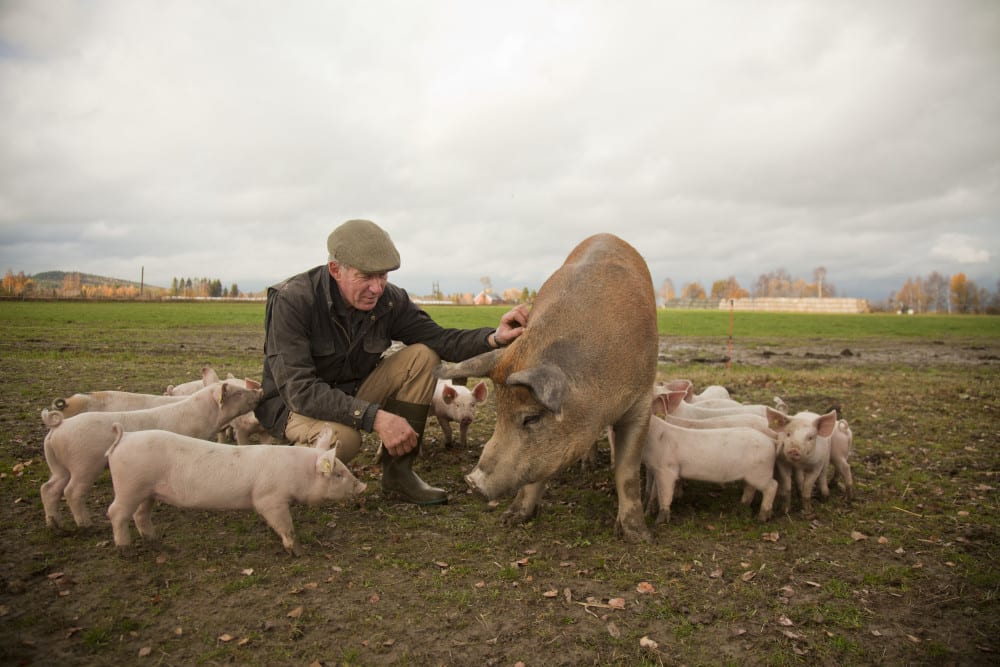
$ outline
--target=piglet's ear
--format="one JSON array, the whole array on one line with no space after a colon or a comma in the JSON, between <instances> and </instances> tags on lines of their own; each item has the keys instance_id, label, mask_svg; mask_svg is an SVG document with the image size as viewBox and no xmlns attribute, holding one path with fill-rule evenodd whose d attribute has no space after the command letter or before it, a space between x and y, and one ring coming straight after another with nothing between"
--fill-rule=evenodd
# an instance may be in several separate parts
<instances>
[{"instance_id":1,"label":"piglet's ear","mask_svg":"<svg viewBox=\"0 0 1000 667\"><path fill-rule=\"evenodd\" d=\"M488 386L485 381L480 381L475 387L472 392L473 395L476 401L481 403L481 402L485 401L488 395Z\"/></svg>"},{"instance_id":2,"label":"piglet's ear","mask_svg":"<svg viewBox=\"0 0 1000 667\"><path fill-rule=\"evenodd\" d=\"M224 403L226 398L227 392L227 385L224 383L219 383L218 385L219 389L218 394L218 405L221 407Z\"/></svg>"},{"instance_id":3,"label":"piglet's ear","mask_svg":"<svg viewBox=\"0 0 1000 667\"><path fill-rule=\"evenodd\" d=\"M832 434L837 423L837 415L836 410L831 410L830 412L820 417L817 421L817 430L819 435L823 437L830 437Z\"/></svg>"},{"instance_id":4,"label":"piglet's ear","mask_svg":"<svg viewBox=\"0 0 1000 667\"><path fill-rule=\"evenodd\" d=\"M790 418L783 413L768 406L766 408L766 416L769 428L776 431L781 429L788 425Z\"/></svg>"},{"instance_id":5,"label":"piglet's ear","mask_svg":"<svg viewBox=\"0 0 1000 667\"><path fill-rule=\"evenodd\" d=\"M323 454L317 461L317 472L328 478L331 474L333 469L333 462L328 454Z\"/></svg>"}]
</instances>

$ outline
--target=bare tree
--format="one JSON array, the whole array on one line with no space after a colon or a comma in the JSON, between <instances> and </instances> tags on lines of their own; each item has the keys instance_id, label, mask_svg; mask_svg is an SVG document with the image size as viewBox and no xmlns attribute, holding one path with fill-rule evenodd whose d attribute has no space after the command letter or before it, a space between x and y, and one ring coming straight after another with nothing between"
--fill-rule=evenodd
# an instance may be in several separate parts
<instances>
[{"instance_id":1,"label":"bare tree","mask_svg":"<svg viewBox=\"0 0 1000 667\"><path fill-rule=\"evenodd\" d=\"M491 279L489 276L484 276L480 278L480 281L483 286L483 291L488 293L493 291Z\"/></svg>"},{"instance_id":2,"label":"bare tree","mask_svg":"<svg viewBox=\"0 0 1000 667\"><path fill-rule=\"evenodd\" d=\"M948 295L950 278L945 276L935 271L928 275L924 282L924 290L928 297L928 309L938 312L949 312L949 302Z\"/></svg>"},{"instance_id":3,"label":"bare tree","mask_svg":"<svg viewBox=\"0 0 1000 667\"><path fill-rule=\"evenodd\" d=\"M827 268L820 266L815 268L813 274L815 282L817 286L817 298L822 298L824 295L824 283L827 273Z\"/></svg>"},{"instance_id":4,"label":"bare tree","mask_svg":"<svg viewBox=\"0 0 1000 667\"><path fill-rule=\"evenodd\" d=\"M784 268L765 274L761 274L756 281L753 292L753 297L788 297L794 295L794 291L792 278Z\"/></svg>"},{"instance_id":5,"label":"bare tree","mask_svg":"<svg viewBox=\"0 0 1000 667\"><path fill-rule=\"evenodd\" d=\"M672 280L668 277L664 279L659 292L659 295L665 302L675 298L676 294Z\"/></svg>"}]
</instances>

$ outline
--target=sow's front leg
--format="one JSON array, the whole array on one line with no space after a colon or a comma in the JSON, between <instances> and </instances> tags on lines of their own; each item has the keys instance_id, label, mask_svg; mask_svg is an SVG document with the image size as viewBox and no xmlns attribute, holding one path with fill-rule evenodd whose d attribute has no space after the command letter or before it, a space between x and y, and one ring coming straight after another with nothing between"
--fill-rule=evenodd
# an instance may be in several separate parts
<instances>
[{"instance_id":1,"label":"sow's front leg","mask_svg":"<svg viewBox=\"0 0 1000 667\"><path fill-rule=\"evenodd\" d=\"M511 504L502 516L503 522L509 525L523 524L531 520L537 515L539 502L544 491L545 482L537 482L524 485L520 488Z\"/></svg>"},{"instance_id":2,"label":"sow's front leg","mask_svg":"<svg viewBox=\"0 0 1000 667\"><path fill-rule=\"evenodd\" d=\"M635 405L614 427L614 474L618 499L618 514L615 528L616 534L629 542L652 542L652 536L645 522L641 498L640 470L642 451L646 438L649 422L649 400L645 399ZM668 498L660 502L670 502Z\"/></svg>"}]
</instances>

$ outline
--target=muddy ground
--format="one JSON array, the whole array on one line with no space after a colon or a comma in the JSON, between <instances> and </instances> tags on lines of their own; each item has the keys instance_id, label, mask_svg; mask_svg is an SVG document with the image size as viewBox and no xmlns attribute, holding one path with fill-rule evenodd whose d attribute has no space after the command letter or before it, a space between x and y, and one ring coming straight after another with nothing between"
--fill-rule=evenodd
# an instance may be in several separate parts
<instances>
[{"instance_id":1,"label":"muddy ground","mask_svg":"<svg viewBox=\"0 0 1000 667\"><path fill-rule=\"evenodd\" d=\"M596 467L573 467L551 483L539 518L524 526L504 526L498 518L507 501L491 506L469 494L461 481L493 429L492 400L482 408L466 447L444 448L437 424L429 424L419 472L450 491L449 505L420 509L381 497L371 441L351 467L370 487L361 502L317 508L295 507L293 514L306 554L289 558L274 533L252 512L192 512L159 505L153 520L165 534L162 551L142 545L132 560L118 557L104 513L113 495L107 474L96 484L87 501L97 525L88 531L53 533L45 528L37 487L48 478L38 411L63 392L105 389L158 392L165 384L192 378L203 362L240 376L259 374L260 341L256 332L185 335L184 344L166 348L96 340L67 345L44 339L0 343L0 456L0 663L7 665L214 665L787 665L990 665L1000 661L1000 512L997 501L1000 344L809 341L792 345L738 340L727 366L725 341L662 339L660 377L690 377L698 385L725 384L740 401L769 402L780 394L792 409L822 410L835 404L852 423L857 500L848 504L838 488L809 518L794 512L761 525L738 502L740 488L689 483L669 525L653 526L653 544L623 544L613 533L616 502L605 441ZM137 352L122 359L120 346Z\"/></svg>"}]
</instances>

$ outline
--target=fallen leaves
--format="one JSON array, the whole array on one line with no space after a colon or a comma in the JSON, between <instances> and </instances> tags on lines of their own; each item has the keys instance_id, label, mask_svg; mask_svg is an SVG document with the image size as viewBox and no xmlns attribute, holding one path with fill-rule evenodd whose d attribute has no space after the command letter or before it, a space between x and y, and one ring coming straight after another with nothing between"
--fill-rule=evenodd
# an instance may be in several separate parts
<instances>
[{"instance_id":1,"label":"fallen leaves","mask_svg":"<svg viewBox=\"0 0 1000 667\"><path fill-rule=\"evenodd\" d=\"M637 593L642 594L651 594L657 592L654 586L648 582L642 581L637 585L636 589Z\"/></svg>"}]
</instances>

